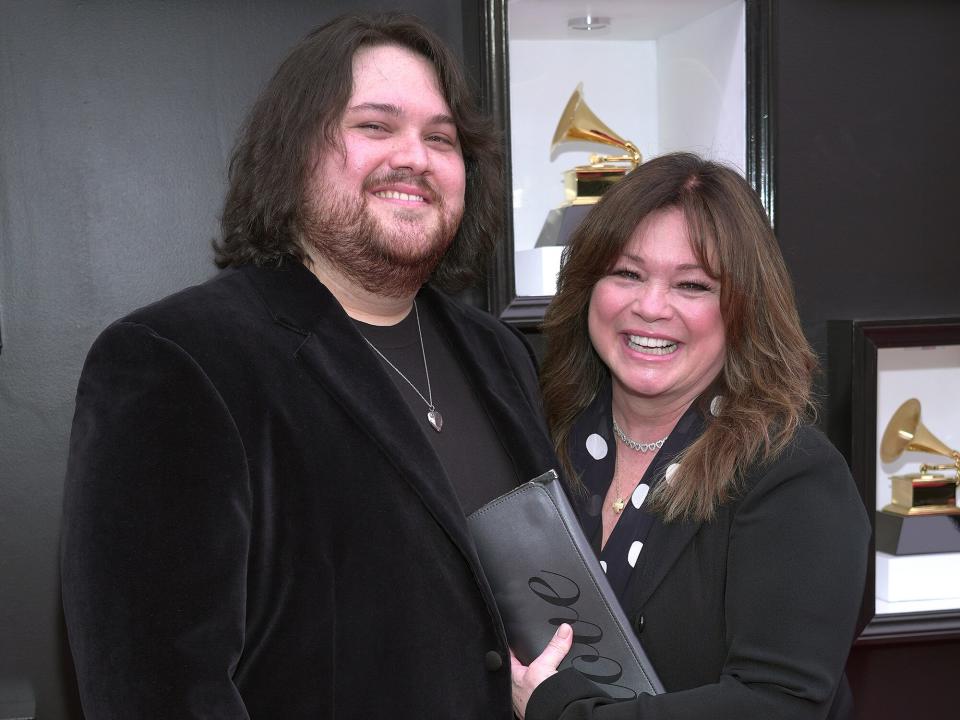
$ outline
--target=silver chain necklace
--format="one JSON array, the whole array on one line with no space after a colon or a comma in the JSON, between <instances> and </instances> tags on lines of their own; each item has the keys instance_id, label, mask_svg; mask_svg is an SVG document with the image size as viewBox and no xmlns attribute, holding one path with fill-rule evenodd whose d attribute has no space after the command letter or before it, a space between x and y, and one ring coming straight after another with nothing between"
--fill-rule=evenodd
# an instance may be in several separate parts
<instances>
[{"instance_id":1,"label":"silver chain necklace","mask_svg":"<svg viewBox=\"0 0 960 720\"><path fill-rule=\"evenodd\" d=\"M430 424L437 432L441 431L443 423L442 415L435 408L432 397L432 390L425 352L424 344L417 305L415 301L413 302L423 360L428 392L428 397L424 396L414 384L376 347L364 335L363 338L373 351L377 353L418 395L428 407L427 419Z\"/></svg>"},{"instance_id":2,"label":"silver chain necklace","mask_svg":"<svg viewBox=\"0 0 960 720\"><path fill-rule=\"evenodd\" d=\"M656 441L645 443L636 441L626 435L624 431L620 428L615 418L612 418L614 430L618 438L626 445L633 450L641 453L645 453L660 449L663 445L668 436ZM620 477L615 467L615 475L616 479L615 490L615 498L611 505L611 508L615 515L618 515L625 509L627 500L620 492Z\"/></svg>"},{"instance_id":3,"label":"silver chain necklace","mask_svg":"<svg viewBox=\"0 0 960 720\"><path fill-rule=\"evenodd\" d=\"M614 417L613 420L613 427L616 434L621 441L633 450L638 452L645 453L661 449L668 436L656 441L652 441L648 443L644 443L636 441L628 437L625 433L619 426Z\"/></svg>"}]
</instances>

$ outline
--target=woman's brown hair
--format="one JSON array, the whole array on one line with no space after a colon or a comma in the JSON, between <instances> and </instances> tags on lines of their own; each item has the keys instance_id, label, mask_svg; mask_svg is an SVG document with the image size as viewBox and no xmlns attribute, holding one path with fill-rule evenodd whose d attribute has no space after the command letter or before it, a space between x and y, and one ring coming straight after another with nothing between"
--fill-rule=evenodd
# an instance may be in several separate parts
<instances>
[{"instance_id":1,"label":"woman's brown hair","mask_svg":"<svg viewBox=\"0 0 960 720\"><path fill-rule=\"evenodd\" d=\"M787 445L800 425L812 418L811 382L818 363L801 329L791 281L767 216L755 192L735 170L689 153L673 153L645 162L606 193L584 220L565 249L556 293L542 324L546 343L541 381L548 424L562 466L574 487L576 483L567 446L574 421L601 388L610 373L590 343L586 319L594 285L608 272L639 224L650 214L668 208L678 208L684 216L692 249L699 261L720 284L720 305L726 333L726 356L722 370L704 397L723 396L719 416L710 416L704 434L685 451L678 471L669 483L659 483L650 504L668 520L684 519L707 520L730 496L749 464L771 460Z\"/></svg>"}]
</instances>

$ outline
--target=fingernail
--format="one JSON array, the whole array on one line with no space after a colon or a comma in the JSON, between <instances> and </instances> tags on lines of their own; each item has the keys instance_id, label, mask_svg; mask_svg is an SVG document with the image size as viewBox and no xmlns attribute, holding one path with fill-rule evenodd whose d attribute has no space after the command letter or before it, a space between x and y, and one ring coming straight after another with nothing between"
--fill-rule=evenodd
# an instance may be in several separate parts
<instances>
[{"instance_id":1,"label":"fingernail","mask_svg":"<svg viewBox=\"0 0 960 720\"><path fill-rule=\"evenodd\" d=\"M558 637L562 639L566 639L572 634L572 629L570 625L564 623L559 627L558 632Z\"/></svg>"}]
</instances>

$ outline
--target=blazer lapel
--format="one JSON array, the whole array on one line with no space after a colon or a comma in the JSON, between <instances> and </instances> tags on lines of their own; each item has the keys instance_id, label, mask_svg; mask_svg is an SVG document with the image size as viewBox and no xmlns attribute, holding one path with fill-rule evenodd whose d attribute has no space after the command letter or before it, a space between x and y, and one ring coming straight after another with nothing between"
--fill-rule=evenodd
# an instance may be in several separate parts
<instances>
[{"instance_id":1,"label":"blazer lapel","mask_svg":"<svg viewBox=\"0 0 960 720\"><path fill-rule=\"evenodd\" d=\"M633 608L638 607L642 608L676 562L685 548L689 544L700 528L702 523L698 522L678 521L666 525L658 515L651 526L642 555L647 554L641 563L640 571L632 574L624 592L624 606ZM648 555L646 547L650 550Z\"/></svg>"},{"instance_id":2,"label":"blazer lapel","mask_svg":"<svg viewBox=\"0 0 960 720\"><path fill-rule=\"evenodd\" d=\"M366 433L390 460L469 564L503 642L507 643L493 594L486 580L455 491L423 430L394 384L338 302L315 276L301 264L287 261L281 269L245 267L240 270L249 276L270 310L275 322L290 330L293 341L290 348L296 358L353 419L359 432ZM422 294L436 307L445 333L470 380L485 391L478 394L500 438L523 479L553 467L552 450L546 436L542 420L508 368L504 350L495 334L472 319L438 292L426 288ZM530 438L521 430L531 428Z\"/></svg>"},{"instance_id":3,"label":"blazer lapel","mask_svg":"<svg viewBox=\"0 0 960 720\"><path fill-rule=\"evenodd\" d=\"M455 493L435 452L394 383L384 371L381 363L365 344L360 333L327 288L306 268L298 263L288 262L279 270L250 267L243 268L259 291L277 322L299 336L294 352L296 358L355 422L355 432L365 433L393 464L433 516L472 564L476 562L464 517Z\"/></svg>"}]
</instances>

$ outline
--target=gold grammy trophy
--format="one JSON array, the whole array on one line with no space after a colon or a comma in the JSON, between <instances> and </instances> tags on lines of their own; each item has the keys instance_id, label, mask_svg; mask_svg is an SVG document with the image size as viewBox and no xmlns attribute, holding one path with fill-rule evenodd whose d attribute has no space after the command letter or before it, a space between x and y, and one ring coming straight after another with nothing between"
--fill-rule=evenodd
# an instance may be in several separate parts
<instances>
[{"instance_id":1,"label":"gold grammy trophy","mask_svg":"<svg viewBox=\"0 0 960 720\"><path fill-rule=\"evenodd\" d=\"M954 462L946 464L921 464L918 473L891 476L892 502L877 513L877 549L892 554L915 554L929 552L960 552L960 517L960 508L957 501L960 493L960 452L949 447L924 426L920 419L921 405L918 399L909 399L901 405L893 415L883 434L880 446L880 459L886 463L893 462L906 451L931 453L949 458ZM953 470L952 476L932 471Z\"/></svg>"},{"instance_id":2,"label":"gold grammy trophy","mask_svg":"<svg viewBox=\"0 0 960 720\"><path fill-rule=\"evenodd\" d=\"M588 164L574 167L564 172L564 201L559 208L550 211L536 243L536 247L565 245L570 235L589 210L612 185L638 166L642 161L642 155L636 146L616 133L598 118L583 99L583 82L573 92L562 113L551 143L551 154L566 143L581 141L596 143L617 148L623 151L622 155L592 154Z\"/></svg>"}]
</instances>

